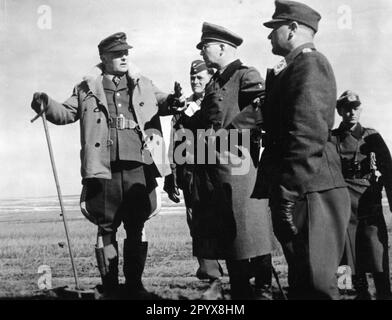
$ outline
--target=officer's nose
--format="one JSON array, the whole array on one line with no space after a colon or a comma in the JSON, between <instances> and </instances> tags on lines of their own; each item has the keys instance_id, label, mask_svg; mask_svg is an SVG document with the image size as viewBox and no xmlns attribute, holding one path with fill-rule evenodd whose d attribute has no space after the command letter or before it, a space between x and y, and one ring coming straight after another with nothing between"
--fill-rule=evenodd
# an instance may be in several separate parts
<instances>
[{"instance_id":1,"label":"officer's nose","mask_svg":"<svg viewBox=\"0 0 392 320\"><path fill-rule=\"evenodd\" d=\"M271 40L272 36L272 33L275 31L272 30L268 36L267 39Z\"/></svg>"}]
</instances>

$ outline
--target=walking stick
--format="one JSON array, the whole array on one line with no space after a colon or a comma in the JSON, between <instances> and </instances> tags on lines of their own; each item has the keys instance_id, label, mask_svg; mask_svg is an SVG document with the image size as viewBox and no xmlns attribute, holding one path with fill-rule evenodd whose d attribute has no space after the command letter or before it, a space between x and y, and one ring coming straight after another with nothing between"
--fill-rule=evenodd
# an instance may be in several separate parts
<instances>
[{"instance_id":1,"label":"walking stick","mask_svg":"<svg viewBox=\"0 0 392 320\"><path fill-rule=\"evenodd\" d=\"M278 275L276 270L273 265L272 267L272 271L276 281L279 289L282 295L284 300L288 300L288 299L281 286Z\"/></svg>"},{"instance_id":2,"label":"walking stick","mask_svg":"<svg viewBox=\"0 0 392 320\"><path fill-rule=\"evenodd\" d=\"M57 190L58 197L61 209L61 216L63 221L66 235L71 262L75 281L75 286L76 290L81 290L78 279L77 271L75 265L72 251L71 242L69 235L68 228L65 211L64 209L61 191L59 182L56 168L51 143L45 112L45 108L43 102L41 102L41 112L36 115L31 121L32 124L38 117L42 117L49 153L54 177Z\"/></svg>"}]
</instances>

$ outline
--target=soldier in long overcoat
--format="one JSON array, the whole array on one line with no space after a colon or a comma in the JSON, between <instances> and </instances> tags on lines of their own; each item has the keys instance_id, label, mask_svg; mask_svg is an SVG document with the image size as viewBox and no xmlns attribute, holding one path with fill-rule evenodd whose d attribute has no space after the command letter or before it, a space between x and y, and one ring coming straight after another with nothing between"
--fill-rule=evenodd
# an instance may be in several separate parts
<instances>
[{"instance_id":1,"label":"soldier in long overcoat","mask_svg":"<svg viewBox=\"0 0 392 320\"><path fill-rule=\"evenodd\" d=\"M216 148L214 159L217 163L204 163L196 162L193 180L193 255L210 259L225 259L230 279L232 299L247 299L255 297L249 282L253 269L257 269L256 287L260 288L271 281L271 223L265 200L250 199L256 177L256 170L259 148L257 135L261 112L252 106L252 101L264 93L263 80L255 68L246 66L239 60L235 58L236 47L244 41L238 36L225 28L209 23L203 23L201 42L197 46L208 66L218 70L206 87L205 94L200 110L187 120L186 127L196 129L212 129L225 135L231 131L239 138L238 147L227 150ZM197 148L196 161L205 145ZM227 164L222 159L225 153L229 155ZM243 171L237 166L236 161L244 166ZM196 136L196 141L202 141L200 136ZM219 143L223 144L224 137Z\"/></svg>"},{"instance_id":2,"label":"soldier in long overcoat","mask_svg":"<svg viewBox=\"0 0 392 320\"><path fill-rule=\"evenodd\" d=\"M336 273L344 248L345 234L349 218L349 195L341 172L340 161L335 147L330 140L330 132L333 126L336 100L336 86L333 70L324 55L317 51L313 43L314 36L318 29L318 23L321 17L315 10L301 3L281 0L275 2L276 9L272 20L263 24L267 27L273 29L268 37L271 41L273 54L285 57L281 63L267 72L266 85L266 98L263 108L263 127L265 131L263 138L264 149L262 154L254 196L260 198L268 198L271 209L274 232L281 244L288 264L289 279L289 297L295 299L338 299L339 295L337 286Z\"/></svg>"},{"instance_id":3,"label":"soldier in long overcoat","mask_svg":"<svg viewBox=\"0 0 392 320\"><path fill-rule=\"evenodd\" d=\"M362 109L361 101L356 93L348 90L341 95L337 103L337 110L342 119L340 126L332 132L342 163L343 174L349 189L351 201L351 214L346 241L345 251L342 264L349 264L353 272L353 283L357 293L357 299L370 299L366 272L372 272L376 289L377 299L391 298L388 246L388 234L382 206L382 188L385 188L390 207L392 203L392 161L390 153L382 137L376 130L363 127L359 122Z\"/></svg>"}]
</instances>

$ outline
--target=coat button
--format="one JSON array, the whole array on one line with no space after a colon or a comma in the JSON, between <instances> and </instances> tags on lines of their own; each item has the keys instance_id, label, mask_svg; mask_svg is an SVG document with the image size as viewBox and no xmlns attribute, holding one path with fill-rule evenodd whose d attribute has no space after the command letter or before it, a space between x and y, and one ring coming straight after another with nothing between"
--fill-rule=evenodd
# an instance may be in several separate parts
<instances>
[{"instance_id":1,"label":"coat button","mask_svg":"<svg viewBox=\"0 0 392 320\"><path fill-rule=\"evenodd\" d=\"M97 119L97 123L101 123L101 119Z\"/></svg>"},{"instance_id":2,"label":"coat button","mask_svg":"<svg viewBox=\"0 0 392 320\"><path fill-rule=\"evenodd\" d=\"M118 107L122 107L122 104L120 103L119 102Z\"/></svg>"},{"instance_id":3,"label":"coat button","mask_svg":"<svg viewBox=\"0 0 392 320\"><path fill-rule=\"evenodd\" d=\"M218 101L223 101L223 99L224 98L220 97L219 96Z\"/></svg>"},{"instance_id":4,"label":"coat button","mask_svg":"<svg viewBox=\"0 0 392 320\"><path fill-rule=\"evenodd\" d=\"M95 145L95 147L98 147L96 148L100 147L100 143L97 142Z\"/></svg>"},{"instance_id":5,"label":"coat button","mask_svg":"<svg viewBox=\"0 0 392 320\"><path fill-rule=\"evenodd\" d=\"M116 93L116 96L119 97L120 95L120 93Z\"/></svg>"},{"instance_id":6,"label":"coat button","mask_svg":"<svg viewBox=\"0 0 392 320\"><path fill-rule=\"evenodd\" d=\"M144 102L140 102L139 105L141 107L145 106L144 105Z\"/></svg>"},{"instance_id":7,"label":"coat button","mask_svg":"<svg viewBox=\"0 0 392 320\"><path fill-rule=\"evenodd\" d=\"M223 87L222 90L225 91L226 91L226 87Z\"/></svg>"}]
</instances>

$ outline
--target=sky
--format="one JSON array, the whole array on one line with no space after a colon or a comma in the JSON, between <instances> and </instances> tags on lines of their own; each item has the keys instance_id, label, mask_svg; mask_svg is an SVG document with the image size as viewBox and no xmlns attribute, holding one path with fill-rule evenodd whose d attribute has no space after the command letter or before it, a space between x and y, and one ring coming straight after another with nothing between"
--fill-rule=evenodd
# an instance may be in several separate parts
<instances>
[{"instance_id":1,"label":"sky","mask_svg":"<svg viewBox=\"0 0 392 320\"><path fill-rule=\"evenodd\" d=\"M270 30L262 26L262 22L269 20L274 12L274 0L101 0L0 0L0 163L2 170L0 181L0 199L19 197L30 197L55 195L56 191L42 121L30 122L35 113L30 108L33 92L42 91L58 101L64 101L70 95L75 84L79 82L99 60L97 45L102 39L115 32L124 31L133 47L130 52L130 60L163 91L171 92L175 81L179 81L187 94L191 93L189 83L189 69L191 61L201 58L195 46L200 39L202 23L206 21L224 26L243 37L244 42L238 49L238 57L246 64L256 67L262 75L282 59L272 54L270 43L267 39ZM327 56L335 72L339 95L345 90L350 89L358 93L363 103L364 108L361 121L364 125L377 129L392 149L392 112L390 99L392 68L390 57L392 34L392 3L388 0L304 0L303 2L317 10L322 16L315 42L317 48ZM81 190L79 123L63 126L48 124L62 192L65 196L79 194ZM167 138L170 118L166 117L161 120Z\"/></svg>"}]
</instances>

